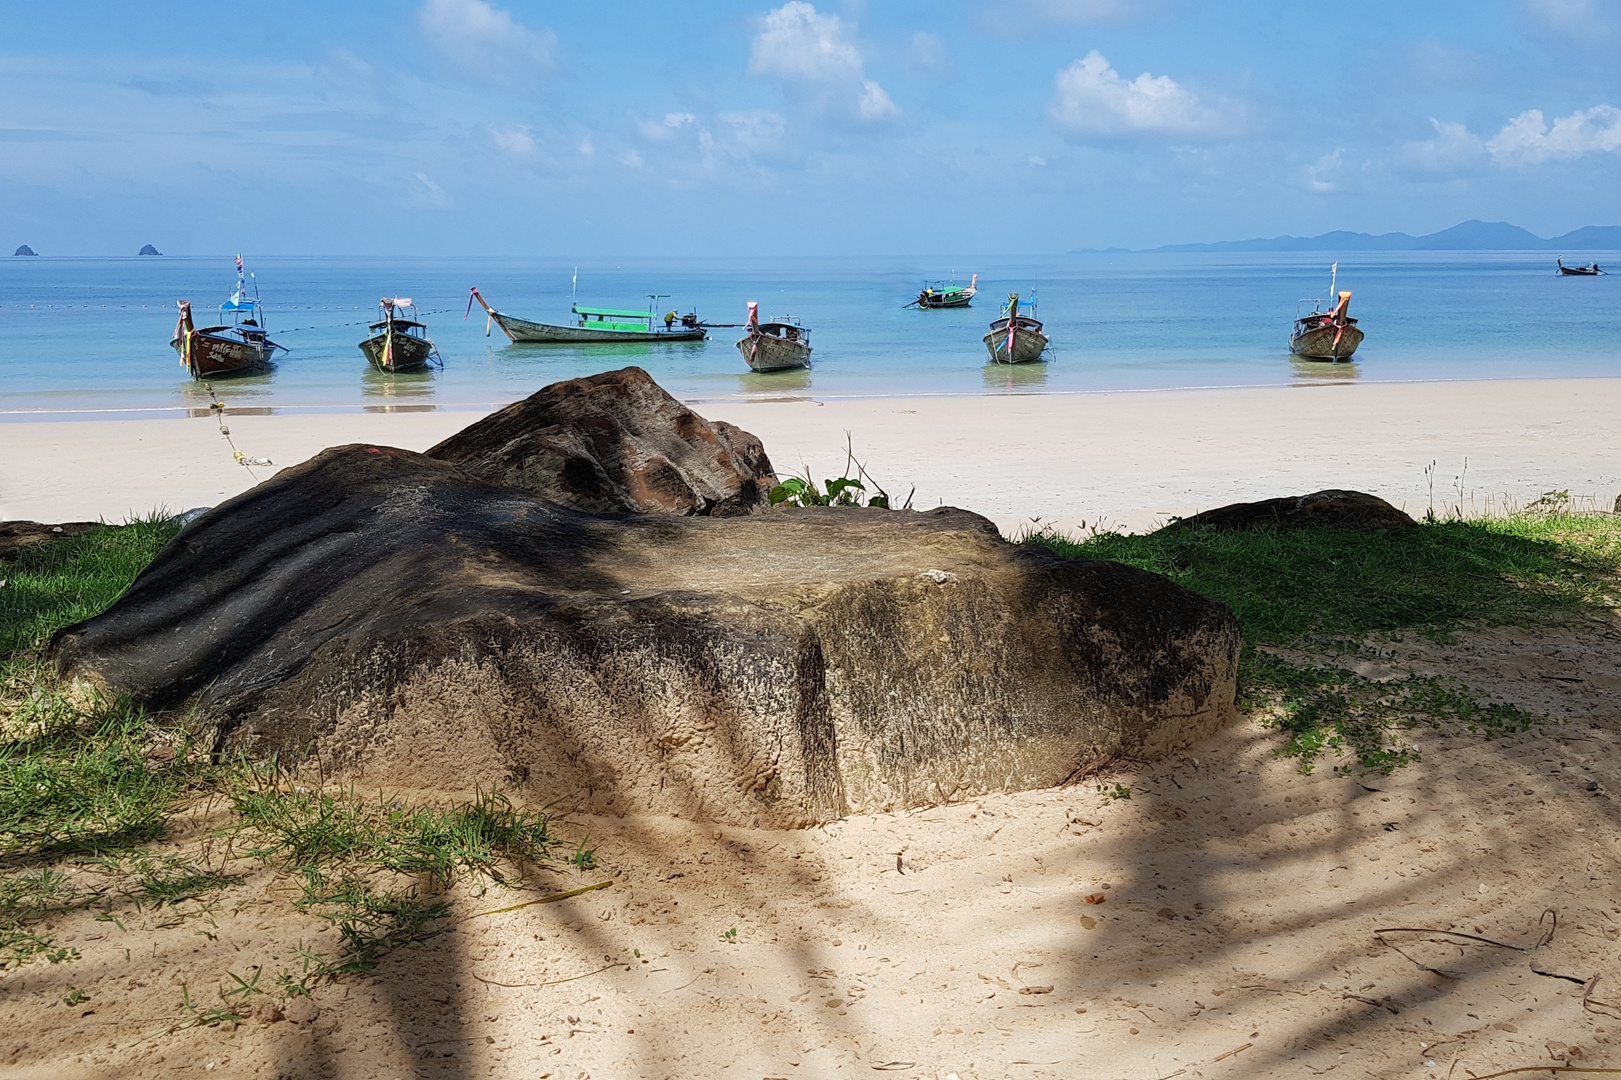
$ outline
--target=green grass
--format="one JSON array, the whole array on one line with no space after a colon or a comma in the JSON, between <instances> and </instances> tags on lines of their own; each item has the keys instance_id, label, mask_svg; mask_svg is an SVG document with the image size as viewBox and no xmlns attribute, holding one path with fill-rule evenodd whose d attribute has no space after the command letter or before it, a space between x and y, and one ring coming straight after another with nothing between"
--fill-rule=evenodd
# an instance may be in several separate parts
<instances>
[{"instance_id":1,"label":"green grass","mask_svg":"<svg viewBox=\"0 0 1621 1080\"><path fill-rule=\"evenodd\" d=\"M1621 517L1537 512L1498 519L1429 521L1410 529L1309 528L1245 531L1174 527L1143 535L1101 533L1081 540L1043 532L1027 538L1069 558L1115 560L1156 572L1231 607L1246 638L1239 679L1243 704L1270 709L1287 740L1281 752L1297 756L1306 769L1323 750L1352 753L1364 768L1391 769L1413 758L1398 733L1417 724L1487 734L1524 729L1536 718L1440 679L1414 677L1381 684L1336 670L1291 664L1266 651L1270 648L1358 648L1369 635L1417 633L1439 638L1463 628L1499 625L1536 626L1570 622L1607 612L1621 593Z\"/></svg>"},{"instance_id":2,"label":"green grass","mask_svg":"<svg viewBox=\"0 0 1621 1080\"><path fill-rule=\"evenodd\" d=\"M240 884L246 875L229 868L239 860L272 868L299 885L293 907L338 930L340 946L331 955L301 944L290 968L277 973L275 989L287 995L307 994L317 982L373 969L387 952L441 930L450 909L445 893L460 880L503 884L533 864L594 865L588 848L562 846L545 814L521 810L496 791L448 808L417 807L301 788L270 767L217 760L189 717L150 715L127 700L108 700L88 687L63 685L42 656L52 632L105 610L179 530L156 518L26 547L0 565L0 771L0 969L34 961L70 962L79 954L56 946L43 924L67 912L88 909L127 932L126 914L180 908L169 920L207 913L216 898ZM231 840L224 863L215 866L195 852L155 853L150 844L169 835L174 814L206 794L223 795L231 818L218 834ZM182 1006L193 1025L235 1017L228 1008L203 1008L186 993ZM263 993L257 973L232 993Z\"/></svg>"}]
</instances>

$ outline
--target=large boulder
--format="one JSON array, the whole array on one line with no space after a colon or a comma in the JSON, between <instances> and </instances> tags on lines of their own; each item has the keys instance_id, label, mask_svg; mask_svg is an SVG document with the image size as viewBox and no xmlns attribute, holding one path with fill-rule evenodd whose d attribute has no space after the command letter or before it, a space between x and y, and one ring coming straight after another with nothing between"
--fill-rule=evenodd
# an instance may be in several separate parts
<instances>
[{"instance_id":1,"label":"large boulder","mask_svg":"<svg viewBox=\"0 0 1621 1080\"><path fill-rule=\"evenodd\" d=\"M1232 504L1200 513L1173 523L1170 528L1207 527L1224 530L1337 526L1367 528L1412 527L1417 524L1409 515L1384 500L1370 494L1350 490L1328 489L1305 495L1277 498L1255 502Z\"/></svg>"},{"instance_id":2,"label":"large boulder","mask_svg":"<svg viewBox=\"0 0 1621 1080\"><path fill-rule=\"evenodd\" d=\"M678 402L637 366L583 378L558 382L479 421L427 451L428 456L457 465L471 475L500 486L522 490L565 505L593 512L669 512L688 515L737 516L768 506L767 495L776 480L761 441L731 424L706 420Z\"/></svg>"},{"instance_id":3,"label":"large boulder","mask_svg":"<svg viewBox=\"0 0 1621 1080\"><path fill-rule=\"evenodd\" d=\"M800 509L731 518L589 514L471 478L456 467L410 451L362 445L333 448L223 504L183 530L106 613L58 633L51 646L62 671L163 707L192 707L221 723L223 749L307 760L373 784L447 788L520 783L536 798L601 813L669 812L737 823L810 824L842 815L1061 783L1080 766L1106 756L1151 757L1209 735L1233 715L1239 629L1230 611L1159 576L1114 563L1067 561L1038 546L1009 544L985 518L959 510Z\"/></svg>"}]
</instances>

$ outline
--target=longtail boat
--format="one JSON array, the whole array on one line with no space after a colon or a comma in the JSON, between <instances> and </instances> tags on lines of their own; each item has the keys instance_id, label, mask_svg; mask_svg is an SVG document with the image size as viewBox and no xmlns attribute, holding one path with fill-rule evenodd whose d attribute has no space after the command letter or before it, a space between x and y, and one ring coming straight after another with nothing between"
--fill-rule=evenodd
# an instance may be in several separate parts
<instances>
[{"instance_id":1,"label":"longtail boat","mask_svg":"<svg viewBox=\"0 0 1621 1080\"><path fill-rule=\"evenodd\" d=\"M194 379L201 379L222 375L260 371L269 366L274 352L287 350L268 338L256 282L254 297L247 296L242 257L238 255L236 259L238 278L234 293L220 308L221 324L198 329L194 327L191 302L179 301L179 318L171 345Z\"/></svg>"},{"instance_id":2,"label":"longtail boat","mask_svg":"<svg viewBox=\"0 0 1621 1080\"><path fill-rule=\"evenodd\" d=\"M358 346L368 360L380 370L391 373L424 369L431 361L443 366L433 342L427 337L425 323L404 316L414 306L411 298L383 298L379 301L383 316L381 321L370 325L373 335Z\"/></svg>"},{"instance_id":3,"label":"longtail boat","mask_svg":"<svg viewBox=\"0 0 1621 1080\"><path fill-rule=\"evenodd\" d=\"M1598 265L1596 261L1585 267L1581 266L1568 267L1563 264L1562 257L1556 260L1558 273L1562 276L1597 276L1606 274Z\"/></svg>"},{"instance_id":4,"label":"longtail boat","mask_svg":"<svg viewBox=\"0 0 1621 1080\"><path fill-rule=\"evenodd\" d=\"M947 285L939 281L924 286L917 298L905 306L923 309L935 309L967 307L977 292L977 272L968 286Z\"/></svg>"},{"instance_id":5,"label":"longtail boat","mask_svg":"<svg viewBox=\"0 0 1621 1080\"><path fill-rule=\"evenodd\" d=\"M1331 266L1331 296L1335 296L1337 302L1331 310L1324 311L1322 298L1300 300L1297 306L1297 317L1289 341L1290 352L1307 359L1338 361L1350 359L1364 338L1364 332L1357 327L1357 320L1346 315L1352 295L1351 291L1337 291L1337 262ZM1309 303L1313 305L1311 313L1301 314L1300 306Z\"/></svg>"},{"instance_id":6,"label":"longtail boat","mask_svg":"<svg viewBox=\"0 0 1621 1080\"><path fill-rule=\"evenodd\" d=\"M475 299L487 314L486 334L490 334L490 324L498 325L513 342L534 343L682 342L706 340L708 330L693 313L678 317L673 310L664 316L662 329L658 325L653 304L663 296L650 294L650 305L647 311L585 307L573 303L571 310L577 317L576 324L569 326L532 322L499 312L487 303L475 286L470 292L468 314Z\"/></svg>"},{"instance_id":7,"label":"longtail boat","mask_svg":"<svg viewBox=\"0 0 1621 1080\"><path fill-rule=\"evenodd\" d=\"M756 372L768 372L810 367L812 348L809 341L810 331L789 316L763 323L758 319L758 303L751 301L748 305L747 334L735 343L750 369Z\"/></svg>"},{"instance_id":8,"label":"longtail boat","mask_svg":"<svg viewBox=\"0 0 1621 1080\"><path fill-rule=\"evenodd\" d=\"M1000 364L1015 364L1046 360L1051 341L1044 333L1043 324L1035 318L1036 302L1033 293L1030 302L1030 315L1020 314L1020 295L1010 294L1001 316L990 324L990 330L982 338L993 361Z\"/></svg>"}]
</instances>

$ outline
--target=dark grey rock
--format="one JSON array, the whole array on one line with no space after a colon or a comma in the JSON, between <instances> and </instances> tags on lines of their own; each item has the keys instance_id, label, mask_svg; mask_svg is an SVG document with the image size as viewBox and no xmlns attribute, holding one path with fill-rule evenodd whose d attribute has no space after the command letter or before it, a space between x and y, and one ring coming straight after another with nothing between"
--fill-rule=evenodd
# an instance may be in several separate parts
<instances>
[{"instance_id":1,"label":"dark grey rock","mask_svg":"<svg viewBox=\"0 0 1621 1080\"><path fill-rule=\"evenodd\" d=\"M479 479L592 512L663 512L709 516L734 516L765 508L775 474L758 438L726 422L705 420L664 391L640 367L629 368L552 384L474 424L427 451L428 456L455 464Z\"/></svg>"},{"instance_id":2,"label":"dark grey rock","mask_svg":"<svg viewBox=\"0 0 1621 1080\"><path fill-rule=\"evenodd\" d=\"M1159 576L1113 563L1065 561L1043 548L1005 542L989 521L961 510L804 509L724 518L662 514L589 514L472 478L454 465L400 449L358 445L331 449L218 506L177 536L106 613L56 634L51 651L63 672L160 707L192 707L221 724L221 748L297 761L317 753L325 772L363 776L363 783L445 789L518 782L536 799L601 813L666 812L741 823L808 824L856 811L944 802L990 791L1055 785L1102 756L1151 757L1203 738L1232 718L1240 631L1230 611Z\"/></svg>"},{"instance_id":3,"label":"dark grey rock","mask_svg":"<svg viewBox=\"0 0 1621 1080\"><path fill-rule=\"evenodd\" d=\"M1306 495L1278 498L1256 502L1232 504L1200 513L1172 524L1168 528L1208 527L1227 530L1335 526L1366 528L1412 527L1417 524L1410 516L1378 497L1357 491L1330 489Z\"/></svg>"}]
</instances>

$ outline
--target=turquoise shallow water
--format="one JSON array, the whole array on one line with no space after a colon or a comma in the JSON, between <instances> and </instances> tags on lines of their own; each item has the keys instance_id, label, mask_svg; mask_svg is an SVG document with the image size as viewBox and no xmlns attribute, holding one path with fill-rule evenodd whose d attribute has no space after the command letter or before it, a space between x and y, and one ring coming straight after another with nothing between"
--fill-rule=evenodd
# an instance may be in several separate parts
<instances>
[{"instance_id":1,"label":"turquoise shallow water","mask_svg":"<svg viewBox=\"0 0 1621 1080\"><path fill-rule=\"evenodd\" d=\"M473 284L499 309L536 321L567 322L573 259L252 258L273 338L290 348L270 374L217 380L216 389L233 406L282 410L475 407L512 400L553 381L629 364L640 365L681 398L1024 393L1273 385L1322 380L1388 381L1607 376L1621 371L1621 277L1559 278L1545 253L1363 253L1340 261L1340 287L1354 290L1352 309L1368 336L1354 363L1330 365L1292 360L1285 345L1298 298L1328 295L1328 257L1314 254L1083 255L934 262L884 258L739 260L595 259L578 262L580 303L640 308L650 292L669 294L658 309L696 310L707 321L742 322L747 300L759 300L763 315L793 315L813 330L814 370L761 376L748 373L733 344L739 331L716 329L707 343L584 347L515 345L463 311ZM224 299L234 282L232 258L11 258L0 261L0 420L159 415L207 405L207 394L187 378L170 347L177 298L191 299L202 317ZM356 347L383 294L414 297L446 362L442 372L389 377L372 370ZM988 365L980 339L1006 293L1035 289L1053 345L1054 362L1011 368ZM980 273L980 297L970 309L924 312L904 309L925 278L951 278ZM1621 257L1583 251L1575 256L1621 267Z\"/></svg>"}]
</instances>

